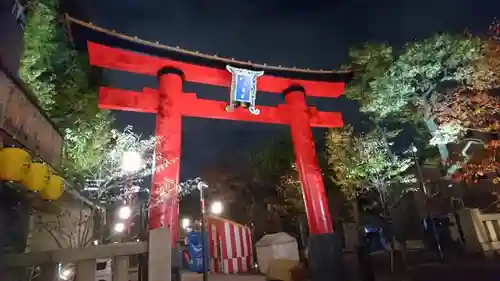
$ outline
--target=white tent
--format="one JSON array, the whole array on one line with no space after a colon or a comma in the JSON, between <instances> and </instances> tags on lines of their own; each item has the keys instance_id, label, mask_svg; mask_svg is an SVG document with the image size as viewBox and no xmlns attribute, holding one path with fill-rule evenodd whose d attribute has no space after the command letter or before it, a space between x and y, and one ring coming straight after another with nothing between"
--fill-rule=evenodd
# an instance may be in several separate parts
<instances>
[{"instance_id":1,"label":"white tent","mask_svg":"<svg viewBox=\"0 0 500 281\"><path fill-rule=\"evenodd\" d=\"M262 273L266 273L269 265L271 261L276 259L293 260L299 261L299 254L297 240L290 235L284 232L278 232L280 233L270 234L264 235L256 244L256 250L257 258L259 269Z\"/></svg>"}]
</instances>

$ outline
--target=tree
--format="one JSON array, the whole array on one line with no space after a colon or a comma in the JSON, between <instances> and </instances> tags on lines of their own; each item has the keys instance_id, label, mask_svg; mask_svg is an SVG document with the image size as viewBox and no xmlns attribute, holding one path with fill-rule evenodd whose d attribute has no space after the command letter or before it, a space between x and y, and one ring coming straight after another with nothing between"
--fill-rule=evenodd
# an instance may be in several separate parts
<instances>
[{"instance_id":1,"label":"tree","mask_svg":"<svg viewBox=\"0 0 500 281\"><path fill-rule=\"evenodd\" d=\"M449 153L446 145L459 139L463 133L463 126L456 120L440 123L436 115L448 103L450 95L466 86L469 78L473 72L477 62L482 58L481 40L477 37L440 34L421 41L409 43L397 54L388 46L373 44L351 52L351 68L358 73L359 77L354 80L347 90L348 97L357 100L361 103L361 110L370 114L377 120L392 119L411 120L425 125L426 130L430 136L428 141L439 149L442 167L448 168Z\"/></svg>"},{"instance_id":2,"label":"tree","mask_svg":"<svg viewBox=\"0 0 500 281\"><path fill-rule=\"evenodd\" d=\"M254 181L259 185L272 187L272 190L275 190L277 196L272 207L282 216L291 215L296 217L296 215L304 212L304 204L300 187L300 182L298 174L295 168L295 161L292 143L287 140L280 140L273 143L264 149L254 154L251 160L254 174Z\"/></svg>"},{"instance_id":3,"label":"tree","mask_svg":"<svg viewBox=\"0 0 500 281\"><path fill-rule=\"evenodd\" d=\"M98 160L97 164L92 169L85 172L84 175L86 182L83 190L89 191L88 197L93 200L104 201L110 201L123 200L131 192L137 192L142 190L128 190L123 187L129 187L131 183L140 183L146 177L150 175L155 171L163 169L168 165L172 163L176 159L169 159L162 165L155 164L155 159L162 156L154 151L157 144L162 141L160 138L153 136L143 139L141 135L134 133L131 126L127 126L122 132L116 130L112 130L112 140L107 148ZM125 161L124 155L131 152L141 158L135 160L140 163L134 163L133 168L124 169Z\"/></svg>"},{"instance_id":4,"label":"tree","mask_svg":"<svg viewBox=\"0 0 500 281\"><path fill-rule=\"evenodd\" d=\"M453 175L453 181L458 182L463 182L465 186L481 184L482 179L487 181L491 180L493 184L500 184L500 140L491 140L485 144L484 149L476 151L471 155L471 159L460 171ZM500 208L500 194L496 191L490 191L480 196L480 201L485 200L481 203L489 204L481 206L483 210L487 210L491 211L492 207L496 209ZM489 193L488 196L483 196Z\"/></svg>"},{"instance_id":5,"label":"tree","mask_svg":"<svg viewBox=\"0 0 500 281\"><path fill-rule=\"evenodd\" d=\"M483 55L477 63L469 81L472 86L472 88L481 91L486 91L500 87L500 20L494 20L489 29L489 38L483 42L482 49L482 53Z\"/></svg>"},{"instance_id":6,"label":"tree","mask_svg":"<svg viewBox=\"0 0 500 281\"><path fill-rule=\"evenodd\" d=\"M500 87L500 30L498 29L499 23L497 22L491 25L489 38L485 40L481 43L481 55L478 60L474 62L472 70L465 83L462 87L458 87L445 96L438 100L433 108L437 121L441 124L457 123L465 131L475 131L487 133L498 133L500 130L500 98L494 91Z\"/></svg>"},{"instance_id":7,"label":"tree","mask_svg":"<svg viewBox=\"0 0 500 281\"><path fill-rule=\"evenodd\" d=\"M204 171L203 176L210 187L207 191L209 197L223 201L229 206L231 218L244 223L254 223L256 237L267 232L273 232L287 230L294 232L298 224L298 217L304 213L304 205L297 172L294 167L294 156L292 146L290 141L277 140L262 150L250 153L248 157L238 156L238 163L229 165L220 163Z\"/></svg>"},{"instance_id":8,"label":"tree","mask_svg":"<svg viewBox=\"0 0 500 281\"><path fill-rule=\"evenodd\" d=\"M395 203L402 192L410 190L410 185L414 180L414 176L406 171L414 164L411 158L395 156L390 149L392 145L389 139L395 137L398 133L388 133L379 128L354 137L352 127L336 129L330 129L326 136L326 149L328 157L328 163L334 175L332 180L341 187L352 206L353 215L358 235L358 256L363 275L366 280L372 280L373 272L364 241L364 233L361 223L362 211L369 209L371 211L377 210L384 220L387 228L389 224L385 220L391 216L391 203ZM394 244L391 238L391 266L393 260ZM378 195L378 200L368 199L372 194Z\"/></svg>"},{"instance_id":9,"label":"tree","mask_svg":"<svg viewBox=\"0 0 500 281\"><path fill-rule=\"evenodd\" d=\"M87 247L95 238L104 239L108 237L101 237L106 232L92 233L95 226L94 219L99 216L103 204L109 204L119 201L127 201L141 191L148 191L147 187L140 188L137 184L154 171L163 169L175 160L168 161L162 165L154 165L155 157L162 157L154 152L155 146L160 140L153 136L144 139L132 131L132 127L127 127L122 132L115 130L111 132L113 136L112 142L103 153L94 167L82 174L86 182L78 189L83 191L88 199L93 203L90 207L82 203L78 206L70 206L70 209L61 207L56 209L53 214L39 214L38 225L39 229L48 232L60 247ZM123 167L126 154L132 152L142 159L136 159L133 169L127 170ZM149 207L163 202L172 190L163 190L158 202L150 202Z\"/></svg>"},{"instance_id":10,"label":"tree","mask_svg":"<svg viewBox=\"0 0 500 281\"><path fill-rule=\"evenodd\" d=\"M230 167L222 163L218 163L203 172L203 179L208 183L207 196L208 200L218 200L224 202L226 209L223 215L241 223L248 224L253 223L255 228L257 235L270 231L266 222L268 218L267 207L269 196L265 196L268 190L257 187L254 183L250 174L251 170L247 170L234 166ZM244 163L245 166L250 166L248 158ZM240 161L240 165L244 161Z\"/></svg>"},{"instance_id":11,"label":"tree","mask_svg":"<svg viewBox=\"0 0 500 281\"><path fill-rule=\"evenodd\" d=\"M48 212L44 213L38 212L34 214L34 228L32 231L36 233L47 233L58 248L79 248L88 246L92 240L98 238L98 233L93 233L100 225L96 218L102 213L93 210L96 206L88 205L83 202L70 201L63 203L59 202L57 208L53 208L52 212Z\"/></svg>"},{"instance_id":12,"label":"tree","mask_svg":"<svg viewBox=\"0 0 500 281\"><path fill-rule=\"evenodd\" d=\"M382 203L387 203L390 196L395 193L390 188L395 184L408 184L414 181L414 176L407 173L407 171L413 164L412 159L405 157L399 157L393 154L390 149L393 143L388 141L380 129L376 129L367 133L357 136L353 136L353 130L351 126L344 129L332 129L327 133L326 140L329 167L334 173L333 181L342 187L348 199L354 199L365 193L371 189L375 189L379 195ZM396 136L394 134L388 134L388 138Z\"/></svg>"},{"instance_id":13,"label":"tree","mask_svg":"<svg viewBox=\"0 0 500 281\"><path fill-rule=\"evenodd\" d=\"M39 0L30 2L28 19L25 29L25 47L20 74L21 78L27 83L37 98L39 103L63 133L65 142L63 157L63 171L68 181L83 181L82 173L95 168L111 138L113 120L109 112L99 110L97 106L97 88L95 84L96 77L92 76L86 55L74 50L66 39L63 26L58 22L57 0Z\"/></svg>"},{"instance_id":14,"label":"tree","mask_svg":"<svg viewBox=\"0 0 500 281\"><path fill-rule=\"evenodd\" d=\"M500 140L493 140L488 142L485 146L485 148L477 158L473 157L472 161L465 166L462 173L457 176L467 182L477 183L479 177L485 176L493 174L493 183L500 183Z\"/></svg>"}]
</instances>

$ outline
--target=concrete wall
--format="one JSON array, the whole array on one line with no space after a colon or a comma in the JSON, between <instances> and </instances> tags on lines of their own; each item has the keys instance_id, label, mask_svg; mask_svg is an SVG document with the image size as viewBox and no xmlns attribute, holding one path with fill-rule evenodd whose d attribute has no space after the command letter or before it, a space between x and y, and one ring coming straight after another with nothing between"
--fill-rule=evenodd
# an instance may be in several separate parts
<instances>
[{"instance_id":1,"label":"concrete wall","mask_svg":"<svg viewBox=\"0 0 500 281\"><path fill-rule=\"evenodd\" d=\"M28 249L30 252L55 250L61 248L71 248L82 247L91 245L94 238L96 222L94 215L96 211L92 212L91 206L67 193L56 203L55 208L49 212L44 213L38 212L32 215L30 221L30 233L28 237Z\"/></svg>"}]
</instances>

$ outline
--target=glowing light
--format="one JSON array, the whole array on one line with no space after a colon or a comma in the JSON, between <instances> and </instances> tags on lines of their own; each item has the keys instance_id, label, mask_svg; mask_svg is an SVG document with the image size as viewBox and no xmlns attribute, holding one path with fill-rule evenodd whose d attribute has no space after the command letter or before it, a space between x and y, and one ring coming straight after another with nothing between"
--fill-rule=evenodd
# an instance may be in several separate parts
<instances>
[{"instance_id":1,"label":"glowing light","mask_svg":"<svg viewBox=\"0 0 500 281\"><path fill-rule=\"evenodd\" d=\"M130 218L132 213L132 210L130 206L123 206L119 208L118 213L118 217L123 220L126 220Z\"/></svg>"},{"instance_id":2,"label":"glowing light","mask_svg":"<svg viewBox=\"0 0 500 281\"><path fill-rule=\"evenodd\" d=\"M223 210L223 206L222 202L218 201L216 201L212 203L210 209L211 213L216 214L216 215L221 214Z\"/></svg>"},{"instance_id":3,"label":"glowing light","mask_svg":"<svg viewBox=\"0 0 500 281\"><path fill-rule=\"evenodd\" d=\"M93 243L93 245L99 245L99 241L98 240L94 240Z\"/></svg>"},{"instance_id":4,"label":"glowing light","mask_svg":"<svg viewBox=\"0 0 500 281\"><path fill-rule=\"evenodd\" d=\"M124 232L125 228L125 224L121 222L117 223L116 223L114 227L114 231L118 233L120 233Z\"/></svg>"},{"instance_id":5,"label":"glowing light","mask_svg":"<svg viewBox=\"0 0 500 281\"><path fill-rule=\"evenodd\" d=\"M186 229L191 225L191 220L188 218L183 218L182 221L182 226L185 230Z\"/></svg>"},{"instance_id":6,"label":"glowing light","mask_svg":"<svg viewBox=\"0 0 500 281\"><path fill-rule=\"evenodd\" d=\"M123 153L121 167L124 171L130 173L138 171L141 167L142 165L142 161L141 156L138 152L134 151L127 151Z\"/></svg>"},{"instance_id":7,"label":"glowing light","mask_svg":"<svg viewBox=\"0 0 500 281\"><path fill-rule=\"evenodd\" d=\"M73 272L71 269L64 269L60 274L60 278L63 280L68 280L71 276Z\"/></svg>"}]
</instances>

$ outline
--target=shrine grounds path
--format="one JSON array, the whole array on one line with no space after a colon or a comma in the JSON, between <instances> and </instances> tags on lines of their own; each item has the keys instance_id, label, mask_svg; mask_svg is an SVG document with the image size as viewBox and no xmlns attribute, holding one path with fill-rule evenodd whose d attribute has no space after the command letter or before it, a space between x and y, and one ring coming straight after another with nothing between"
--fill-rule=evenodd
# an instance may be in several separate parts
<instances>
[{"instance_id":1,"label":"shrine grounds path","mask_svg":"<svg viewBox=\"0 0 500 281\"><path fill-rule=\"evenodd\" d=\"M500 258L486 258L482 256L476 256L464 255L460 253L448 254L443 262L437 260L434 254L427 252L421 253L409 253L409 260L410 267L408 271L398 270L393 274L390 273L390 260L387 255L373 257L374 266L376 274L376 281L446 281L500 281ZM346 266L349 267L349 280L356 280L356 265L352 264L354 255L344 255L346 262Z\"/></svg>"},{"instance_id":2,"label":"shrine grounds path","mask_svg":"<svg viewBox=\"0 0 500 281\"><path fill-rule=\"evenodd\" d=\"M397 270L394 274L390 274L390 261L387 255L380 255L372 256L376 273L376 281L483 281L500 281L500 258L488 258L476 256L469 256L461 254L449 254L444 262L437 261L435 255L428 252L422 253L410 253L409 259L410 267L408 271ZM207 281L265 281L266 277L255 275L236 275L210 274ZM355 255L352 253L344 253L344 260L348 273L346 281L357 281L357 268ZM202 275L195 273L184 273L182 281L202 281Z\"/></svg>"},{"instance_id":3,"label":"shrine grounds path","mask_svg":"<svg viewBox=\"0 0 500 281\"><path fill-rule=\"evenodd\" d=\"M208 281L264 281L266 280L264 276L254 275L235 275L215 274L209 274L208 279ZM200 281L202 280L202 276L201 274L193 273L184 273L182 279L182 281Z\"/></svg>"}]
</instances>

